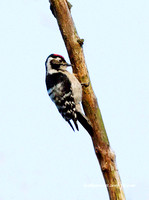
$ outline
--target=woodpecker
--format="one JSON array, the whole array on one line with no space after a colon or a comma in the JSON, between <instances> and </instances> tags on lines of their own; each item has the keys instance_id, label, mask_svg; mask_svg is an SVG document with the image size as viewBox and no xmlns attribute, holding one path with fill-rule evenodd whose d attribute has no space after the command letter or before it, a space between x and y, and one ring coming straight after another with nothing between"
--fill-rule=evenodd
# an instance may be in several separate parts
<instances>
[{"instance_id":1,"label":"woodpecker","mask_svg":"<svg viewBox=\"0 0 149 200\"><path fill-rule=\"evenodd\" d=\"M81 108L80 103L82 100L82 85L74 75L74 74L67 71L67 67L72 66L72 65L66 62L63 56L56 54L52 54L47 57L45 64L46 70L46 85L48 94L53 102L54 102L58 110L62 116L68 123L74 131L74 128L71 122L72 120L76 128L79 132L78 124L77 121L79 121L82 125L89 133L91 136L92 132L92 127L89 120L88 119L82 112Z\"/></svg>"}]
</instances>

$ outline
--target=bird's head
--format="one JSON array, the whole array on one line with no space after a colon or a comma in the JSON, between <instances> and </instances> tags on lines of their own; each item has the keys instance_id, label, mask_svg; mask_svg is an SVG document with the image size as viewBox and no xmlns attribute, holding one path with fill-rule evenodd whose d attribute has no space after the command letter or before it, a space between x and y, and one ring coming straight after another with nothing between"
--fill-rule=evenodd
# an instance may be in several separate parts
<instances>
[{"instance_id":1,"label":"bird's head","mask_svg":"<svg viewBox=\"0 0 149 200\"><path fill-rule=\"evenodd\" d=\"M68 66L72 66L72 65L67 63L64 58L63 56L56 54L52 54L48 56L45 63L46 69L46 73L49 74L53 73L54 72L61 71L65 71Z\"/></svg>"}]
</instances>

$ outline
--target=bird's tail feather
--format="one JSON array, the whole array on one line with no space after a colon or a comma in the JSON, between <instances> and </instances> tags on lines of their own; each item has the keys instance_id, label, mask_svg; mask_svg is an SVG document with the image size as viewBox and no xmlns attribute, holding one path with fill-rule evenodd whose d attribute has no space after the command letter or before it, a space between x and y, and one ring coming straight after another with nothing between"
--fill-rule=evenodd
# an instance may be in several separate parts
<instances>
[{"instance_id":1,"label":"bird's tail feather","mask_svg":"<svg viewBox=\"0 0 149 200\"><path fill-rule=\"evenodd\" d=\"M77 120L75 120L74 123L77 130L78 131L79 131L78 124L77 125Z\"/></svg>"},{"instance_id":2,"label":"bird's tail feather","mask_svg":"<svg viewBox=\"0 0 149 200\"><path fill-rule=\"evenodd\" d=\"M69 120L67 120L67 121L72 129L74 130L72 131L75 131L74 128Z\"/></svg>"},{"instance_id":3,"label":"bird's tail feather","mask_svg":"<svg viewBox=\"0 0 149 200\"><path fill-rule=\"evenodd\" d=\"M90 135L92 138L93 134L93 130L90 122L88 118L81 112L77 111L76 114L77 112L77 118L78 120L81 124L86 130Z\"/></svg>"}]
</instances>

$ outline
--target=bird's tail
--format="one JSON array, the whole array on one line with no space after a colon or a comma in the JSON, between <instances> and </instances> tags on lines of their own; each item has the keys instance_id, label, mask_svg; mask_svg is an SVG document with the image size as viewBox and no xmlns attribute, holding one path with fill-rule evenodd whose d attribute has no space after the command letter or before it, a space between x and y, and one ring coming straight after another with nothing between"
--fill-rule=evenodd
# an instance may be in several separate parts
<instances>
[{"instance_id":1,"label":"bird's tail","mask_svg":"<svg viewBox=\"0 0 149 200\"><path fill-rule=\"evenodd\" d=\"M78 124L77 125L77 120L73 120L75 126L77 130L78 131L79 131ZM69 120L67 120L67 121L73 130L74 132L75 130L73 126Z\"/></svg>"},{"instance_id":2,"label":"bird's tail","mask_svg":"<svg viewBox=\"0 0 149 200\"><path fill-rule=\"evenodd\" d=\"M76 114L77 112L77 118L78 120L81 124L86 130L90 135L92 138L93 134L93 130L91 124L91 123L87 117L81 112L77 111Z\"/></svg>"}]
</instances>

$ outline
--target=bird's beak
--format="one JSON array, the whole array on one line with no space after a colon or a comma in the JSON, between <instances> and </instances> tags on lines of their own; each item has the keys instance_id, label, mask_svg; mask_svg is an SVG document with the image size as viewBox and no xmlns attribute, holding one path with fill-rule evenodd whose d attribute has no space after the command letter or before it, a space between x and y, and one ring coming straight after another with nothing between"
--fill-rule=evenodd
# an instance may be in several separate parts
<instances>
[{"instance_id":1,"label":"bird's beak","mask_svg":"<svg viewBox=\"0 0 149 200\"><path fill-rule=\"evenodd\" d=\"M66 66L74 66L72 64L66 63Z\"/></svg>"},{"instance_id":2,"label":"bird's beak","mask_svg":"<svg viewBox=\"0 0 149 200\"><path fill-rule=\"evenodd\" d=\"M68 63L64 63L63 66L68 66L66 67L73 66L73 65Z\"/></svg>"}]
</instances>

